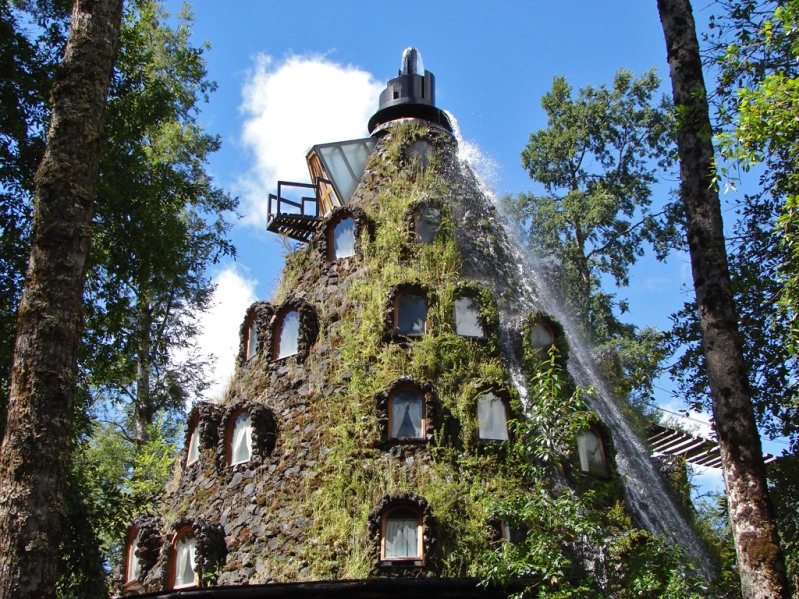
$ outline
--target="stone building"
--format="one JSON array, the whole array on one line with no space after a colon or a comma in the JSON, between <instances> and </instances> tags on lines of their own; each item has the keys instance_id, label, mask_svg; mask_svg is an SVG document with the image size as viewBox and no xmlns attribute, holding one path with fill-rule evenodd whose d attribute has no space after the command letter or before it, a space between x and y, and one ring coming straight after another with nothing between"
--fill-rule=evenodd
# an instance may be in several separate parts
<instances>
[{"instance_id":1,"label":"stone building","mask_svg":"<svg viewBox=\"0 0 799 599\"><path fill-rule=\"evenodd\" d=\"M369 124L371 138L316 145L307 155L312 184L280 183L270 202L269 230L297 240L300 247L288 257L280 286L272 300L255 302L242 317L237 372L219 403L198 402L189 413L185 447L157 513L133 521L127 538L120 592L176 596L262 597L292 595L386 597L417 593L456 597L502 595L503 590L477 588L478 563L489 553L524 535L528 523L510 521L493 512L491 499L525 495L534 483L514 452L515 430L509 423L526 418L531 383L554 345L553 362L573 364L566 333L535 282L524 281L499 215L470 169L460 160L450 118L434 105L434 79L415 50L408 49L399 76L390 81ZM592 416L552 472L554 489L591 490L607 498L605 506L623 505L634 526L681 541L692 534L656 469L633 473L635 463L651 461L605 399L594 398ZM591 570L590 550L574 546L586 568ZM652 477L640 489L626 482L636 476Z\"/></svg>"}]
</instances>

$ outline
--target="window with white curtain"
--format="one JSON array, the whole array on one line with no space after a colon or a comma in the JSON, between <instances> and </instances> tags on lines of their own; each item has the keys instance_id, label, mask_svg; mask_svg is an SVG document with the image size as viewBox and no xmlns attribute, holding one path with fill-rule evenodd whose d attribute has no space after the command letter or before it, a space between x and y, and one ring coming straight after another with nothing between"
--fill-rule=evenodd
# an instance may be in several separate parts
<instances>
[{"instance_id":1,"label":"window with white curtain","mask_svg":"<svg viewBox=\"0 0 799 599\"><path fill-rule=\"evenodd\" d=\"M419 515L413 510L406 508L398 508L389 512L384 519L383 542L383 554L382 559L386 560L395 559L421 559L422 555L421 540L421 524Z\"/></svg>"},{"instance_id":2,"label":"window with white curtain","mask_svg":"<svg viewBox=\"0 0 799 599\"><path fill-rule=\"evenodd\" d=\"M199 435L197 421L195 420L189 440L189 446L187 452L186 466L191 465L199 459Z\"/></svg>"},{"instance_id":3,"label":"window with white curtain","mask_svg":"<svg viewBox=\"0 0 799 599\"><path fill-rule=\"evenodd\" d=\"M398 333L411 336L420 336L425 334L426 330L426 316L427 302L424 296L413 293L403 293L398 298L396 304L396 329Z\"/></svg>"},{"instance_id":4,"label":"window with white curtain","mask_svg":"<svg viewBox=\"0 0 799 599\"><path fill-rule=\"evenodd\" d=\"M252 454L252 420L251 415L247 412L241 412L237 416L233 424L230 435L230 465L233 465L249 461Z\"/></svg>"},{"instance_id":5,"label":"window with white curtain","mask_svg":"<svg viewBox=\"0 0 799 599\"><path fill-rule=\"evenodd\" d=\"M278 359L293 355L298 352L299 322L299 314L297 310L292 310L285 313L282 318L280 326L278 349Z\"/></svg>"},{"instance_id":6,"label":"window with white curtain","mask_svg":"<svg viewBox=\"0 0 799 599\"><path fill-rule=\"evenodd\" d=\"M196 585L196 574L194 570L196 563L196 544L194 535L189 531L178 536L174 546L174 588L180 588L192 586Z\"/></svg>"},{"instance_id":7,"label":"window with white curtain","mask_svg":"<svg viewBox=\"0 0 799 599\"><path fill-rule=\"evenodd\" d=\"M602 475L607 475L607 468L604 456L601 438L594 430L590 430L582 432L577 440L578 446L578 452L581 472Z\"/></svg>"},{"instance_id":8,"label":"window with white curtain","mask_svg":"<svg viewBox=\"0 0 799 599\"><path fill-rule=\"evenodd\" d=\"M141 565L138 557L136 554L139 544L140 538L140 533L137 528L130 532L127 559L126 578L126 583L136 581L141 570Z\"/></svg>"},{"instance_id":9,"label":"window with white curtain","mask_svg":"<svg viewBox=\"0 0 799 599\"><path fill-rule=\"evenodd\" d=\"M465 297L456 299L454 309L456 334L469 337L476 337L480 338L484 337L484 332L482 326L479 321L479 311L478 304L471 298Z\"/></svg>"},{"instance_id":10,"label":"window with white curtain","mask_svg":"<svg viewBox=\"0 0 799 599\"><path fill-rule=\"evenodd\" d=\"M390 417L390 439L414 438L424 438L424 418L423 414L424 402L422 395L416 389L404 389L396 392L391 398L389 403Z\"/></svg>"},{"instance_id":11,"label":"window with white curtain","mask_svg":"<svg viewBox=\"0 0 799 599\"><path fill-rule=\"evenodd\" d=\"M258 331L257 322L255 317L253 317L249 325L248 331L247 346L247 358L248 360L252 358L257 354L258 336Z\"/></svg>"},{"instance_id":12,"label":"window with white curtain","mask_svg":"<svg viewBox=\"0 0 799 599\"><path fill-rule=\"evenodd\" d=\"M340 219L335 225L332 232L332 247L331 260L337 260L355 255L355 223L354 219L348 217Z\"/></svg>"},{"instance_id":13,"label":"window with white curtain","mask_svg":"<svg viewBox=\"0 0 799 599\"><path fill-rule=\"evenodd\" d=\"M478 434L480 439L491 440L508 440L507 412L505 402L494 394L489 392L480 396L477 401Z\"/></svg>"}]
</instances>

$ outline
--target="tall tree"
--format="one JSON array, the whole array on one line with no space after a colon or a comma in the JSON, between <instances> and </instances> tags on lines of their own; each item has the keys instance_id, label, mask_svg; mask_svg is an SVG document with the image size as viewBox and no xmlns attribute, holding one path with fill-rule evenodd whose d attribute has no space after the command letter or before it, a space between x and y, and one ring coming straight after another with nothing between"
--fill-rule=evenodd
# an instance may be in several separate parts
<instances>
[{"instance_id":1,"label":"tall tree","mask_svg":"<svg viewBox=\"0 0 799 599\"><path fill-rule=\"evenodd\" d=\"M749 392L746 368L738 335L737 318L731 287L718 191L715 185L714 157L707 97L692 10L689 0L657 0L663 27L672 82L673 96L677 119L677 141L680 158L681 196L685 211L686 228L715 421L728 497L728 505L744 597L788 597L784 564L769 500L760 441Z\"/></svg>"},{"instance_id":2,"label":"tall tree","mask_svg":"<svg viewBox=\"0 0 799 599\"><path fill-rule=\"evenodd\" d=\"M670 167L672 145L670 112L666 100L656 98L660 82L653 70L637 78L624 68L615 74L612 86L589 86L580 90L576 95L563 77L555 77L551 91L540 100L548 118L547 127L530 135L530 141L522 153L522 161L531 178L542 186L543 194L521 194L511 201L514 212L528 230L530 246L543 255L555 257L560 262L559 282L563 298L586 334L595 344L614 346L627 370L653 373L663 354L662 338L655 330L636 331L635 327L622 322L616 313L626 311L626 304L601 288L602 277L611 277L619 287L627 285L630 268L643 253L647 244L653 245L659 257L663 257L678 233L670 205L658 211L652 210L652 192L661 171ZM645 389L647 376L643 376L636 385Z\"/></svg>"},{"instance_id":3,"label":"tall tree","mask_svg":"<svg viewBox=\"0 0 799 599\"><path fill-rule=\"evenodd\" d=\"M121 26L122 0L77 0L73 8L69 40L52 89L52 114L46 149L35 179L35 204L30 261L19 314L6 429L0 454L0 598L55 597L57 555L64 511L63 493L69 467L78 344L82 327L81 308L86 262L90 242L92 208L101 151L103 115Z\"/></svg>"}]
</instances>

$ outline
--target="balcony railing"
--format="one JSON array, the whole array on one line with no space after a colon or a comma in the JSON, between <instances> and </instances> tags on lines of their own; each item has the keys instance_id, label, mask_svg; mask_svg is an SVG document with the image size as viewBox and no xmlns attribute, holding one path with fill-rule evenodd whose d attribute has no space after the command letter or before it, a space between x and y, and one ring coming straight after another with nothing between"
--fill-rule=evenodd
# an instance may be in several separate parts
<instances>
[{"instance_id":1,"label":"balcony railing","mask_svg":"<svg viewBox=\"0 0 799 599\"><path fill-rule=\"evenodd\" d=\"M315 184L278 181L277 194L269 194L269 201L267 225L268 231L289 237L293 239L307 243L318 229L324 215L320 213L320 206L319 197L320 185L330 185L329 181L319 178ZM313 196L306 195L308 190L312 190Z\"/></svg>"}]
</instances>

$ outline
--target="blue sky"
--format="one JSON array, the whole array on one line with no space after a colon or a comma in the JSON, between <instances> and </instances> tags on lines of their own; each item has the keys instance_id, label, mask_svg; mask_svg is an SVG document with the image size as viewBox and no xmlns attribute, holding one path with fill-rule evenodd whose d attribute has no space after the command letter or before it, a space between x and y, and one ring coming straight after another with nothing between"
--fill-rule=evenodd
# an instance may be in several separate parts
<instances>
[{"instance_id":1,"label":"blue sky","mask_svg":"<svg viewBox=\"0 0 799 599\"><path fill-rule=\"evenodd\" d=\"M219 185L241 198L241 215L232 232L239 253L235 263L224 263L213 273L219 284L217 309L206 318L205 345L217 352L220 385L230 376L238 329L246 307L256 299L270 299L286 252L278 238L265 231L265 202L277 179L308 181L303 157L310 145L367 136L366 122L377 107L377 94L398 71L402 50L410 45L421 49L425 67L436 75L436 104L455 115L463 137L476 151L478 171L499 195L534 189L519 161L530 133L547 125L539 100L559 74L576 87L609 82L621 66L640 74L654 66L664 81L663 92L670 94L664 42L655 0L558 1L406 1L238 0L233 3L205 0L191 3L195 44L207 41L212 46L206 55L209 77L219 85L199 118L207 130L220 135L224 146L211 160L211 172ZM669 327L668 317L688 297L690 274L686 256L676 255L666 265L647 260L634 270L630 287L620 292L630 300L629 320L641 326ZM694 7L700 26L709 16L708 2L696 1ZM665 200L672 179L656 191L655 203ZM660 401L671 408L680 407L665 390ZM178 12L180 2L166 2L168 12Z\"/></svg>"}]
</instances>

